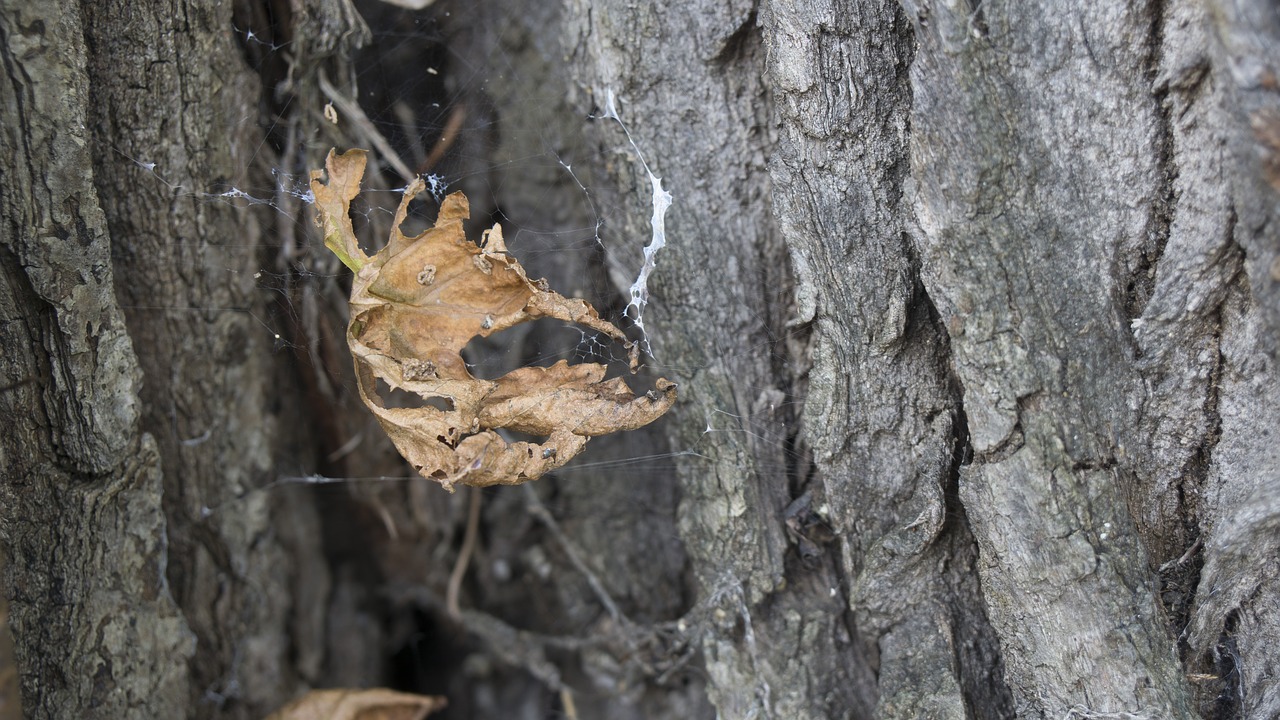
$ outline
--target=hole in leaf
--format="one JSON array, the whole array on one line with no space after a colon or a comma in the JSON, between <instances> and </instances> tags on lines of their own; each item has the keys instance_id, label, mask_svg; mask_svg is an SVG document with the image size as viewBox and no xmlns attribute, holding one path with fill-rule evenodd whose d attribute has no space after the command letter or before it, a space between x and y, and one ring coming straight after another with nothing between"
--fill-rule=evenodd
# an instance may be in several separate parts
<instances>
[{"instance_id":1,"label":"hole in leaf","mask_svg":"<svg viewBox=\"0 0 1280 720\"><path fill-rule=\"evenodd\" d=\"M492 334L487 337L477 335L467 344L462 353L471 374L478 379L495 380L517 368L530 366L549 367L561 359L573 364L584 362L607 362L615 357L622 360L621 370L625 370L625 350L608 338L597 338L594 332L554 318L539 318Z\"/></svg>"},{"instance_id":2,"label":"hole in leaf","mask_svg":"<svg viewBox=\"0 0 1280 720\"><path fill-rule=\"evenodd\" d=\"M455 405L452 399L444 396L431 396L425 397L410 391L392 388L382 379L377 378L376 391L383 407L390 408L422 408L429 407L446 412L455 411Z\"/></svg>"},{"instance_id":3,"label":"hole in leaf","mask_svg":"<svg viewBox=\"0 0 1280 720\"><path fill-rule=\"evenodd\" d=\"M626 381L602 379L611 368L600 362L569 363L568 346L545 348L526 327L514 349L495 350L499 363L490 362L481 348L467 349L476 332L488 332L499 322L558 317L556 333L572 332L574 350L597 342L608 365L614 364L612 344L597 341L601 335L622 344L633 366L639 363L638 350L616 326L598 317L586 301L556 294L542 281L529 279L514 257L507 254L500 224L489 228L483 249L467 243L462 221L470 215L469 203L460 192L443 199L432 234L418 241L405 236L399 227L413 200L426 186L420 178L405 189L387 245L371 258L361 249L351 227L352 200L357 196L367 162L364 151L351 150L340 155L331 150L322 171L311 171L311 192L325 232L325 243L353 272L351 308L361 316L347 330L358 371L357 382L399 451L430 474L443 469L449 482L480 486L518 482L534 478L566 463L586 447L586 438L641 427L665 413L676 400L676 385L663 379L654 380L657 396L638 396ZM427 363L450 363L456 376L458 360L473 362L480 377L502 377L498 384L464 377L448 377L458 410L446 414L425 398L391 392L387 385L401 384L408 371L425 379L433 374ZM525 446L514 447L501 436L486 435L469 444L440 448L435 437L480 432L482 415L487 427L558 436L557 457L528 458ZM417 303L430 279L427 265L471 270L448 273L447 303ZM374 356L382 352L401 369L392 369ZM377 405L402 405L391 418ZM374 351L389 339L392 347ZM490 348L503 347L486 338ZM375 382L385 376L387 386Z\"/></svg>"}]
</instances>

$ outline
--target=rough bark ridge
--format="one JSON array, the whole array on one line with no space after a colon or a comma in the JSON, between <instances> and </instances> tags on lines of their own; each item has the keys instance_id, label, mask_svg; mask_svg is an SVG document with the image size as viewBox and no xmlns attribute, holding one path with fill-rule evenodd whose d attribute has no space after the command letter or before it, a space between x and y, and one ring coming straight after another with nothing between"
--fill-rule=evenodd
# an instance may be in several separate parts
<instances>
[{"instance_id":1,"label":"rough bark ridge","mask_svg":"<svg viewBox=\"0 0 1280 720\"><path fill-rule=\"evenodd\" d=\"M739 242L755 236L775 253L774 230L715 227L727 206L713 183L741 173L736 146L687 170L701 145L720 150L746 104L775 101L779 133L756 145L768 159L776 217L797 274L798 319L812 326L812 371L778 389L807 395L803 434L814 445L820 487L844 551L839 569L856 624L844 626L853 643L795 647L787 609L805 590L767 581L782 574L795 583L772 521L785 493L751 439L712 436L713 453L741 458L738 476L686 466L682 529L706 596L721 601L735 580L745 580L735 635L714 629L705 638L712 696L722 713L820 716L838 706L855 714L1054 717L1108 713L1268 717L1275 701L1262 680L1272 665L1260 649L1275 633L1275 587L1243 551L1249 542L1267 544L1278 459L1266 428L1274 426L1276 247L1273 213L1276 178L1274 11L1250 4L1203 9L1191 3L1076 8L1053 3L901 3L791 3L777 2L692 13L618 7L575 8L581 84L618 92L642 138L682 138L660 171L676 194L672 236L698 238L696 250L668 249L658 318L660 359L690 369L696 393L672 439L689 444L701 413L752 406L731 394L713 395L717 372L730 364L738 395L761 382L751 363L722 349L758 347L717 337L739 309L765 319ZM761 38L768 53L768 79L751 94L717 95L731 74L759 69ZM856 679L835 692L795 668L796 656L818 668L833 658ZM686 294L709 260L732 270L697 298ZM684 171L700 178L690 189L679 185ZM751 187L758 165L733 187ZM783 327L766 324L766 343Z\"/></svg>"},{"instance_id":2,"label":"rough bark ridge","mask_svg":"<svg viewBox=\"0 0 1280 720\"><path fill-rule=\"evenodd\" d=\"M1133 365L1125 286L1158 251L1151 207L1165 201L1157 154L1158 110L1147 73L1150 16L1118 7L1072 8L1050 4L985 3L980 7L934 7L919 33L920 50L911 72L916 101L912 121L914 197L927 284L951 333L956 371L962 384L975 460L961 475L960 492L983 557L980 567L988 610L1002 641L1007 676L1021 715L1057 717L1071 709L1189 717L1188 697L1169 633L1158 608L1144 547L1124 504L1124 487L1136 470L1127 451L1144 390ZM1108 648L1085 666L1072 661L1079 647Z\"/></svg>"},{"instance_id":3,"label":"rough bark ridge","mask_svg":"<svg viewBox=\"0 0 1280 720\"><path fill-rule=\"evenodd\" d=\"M784 525L788 508L798 497L808 514L824 503L802 460L787 452L796 433L795 405L800 379L788 340L793 337L785 249L770 216L770 186L765 163L774 141L771 96L762 76L763 56L756 7L750 2L666 7L608 2L570 5L566 45L574 50L576 77L602 109L609 90L617 96L620 115L676 201L666 226L670 236L693 240L670 244L659 258L646 325L654 329L653 351L661 371L681 384L682 401L671 427L672 445L700 452L681 461L680 528L712 620L700 633L714 700L722 716L803 718L869 713L874 679L862 658L842 600L840 571L830 547L806 569L789 547ZM613 258L648 237L649 182L632 149L614 125L601 123L597 133L624 196L610 199L633 208L632 221L604 238Z\"/></svg>"},{"instance_id":4,"label":"rough bark ridge","mask_svg":"<svg viewBox=\"0 0 1280 720\"><path fill-rule=\"evenodd\" d=\"M290 697L302 675L317 672L327 577L318 546L298 539L318 535L309 504L273 518L270 495L235 497L274 478L273 459L285 459L266 388L275 387L271 337L253 280L259 255L239 239L257 237L256 217L205 195L246 181L246 161L261 144L245 121L258 95L230 34L230 7L182 4L121 8L91 3L61 9L54 24L44 6L6 10L5 193L6 347L24 355L10 367L16 386L4 395L8 415L31 426L6 438L3 531L12 558L7 581L27 712L34 717L105 717L258 716Z\"/></svg>"},{"instance_id":5,"label":"rough bark ridge","mask_svg":"<svg viewBox=\"0 0 1280 720\"><path fill-rule=\"evenodd\" d=\"M117 284L144 375L142 428L156 438L164 474L164 505L169 543L167 579L200 648L191 665L189 707L203 713L262 714L285 699L301 678L290 654L310 657L319 625L306 615L321 606L328 582L318 547L299 538L316 533L315 519L304 509L273 517L271 495L259 493L238 497L275 479L275 443L282 433L269 402L273 373L272 335L262 325L264 299L253 282L260 256L239 246L238 239L259 237L258 218L229 204L213 203L205 193L248 183L247 166L261 142L243 116L257 99L257 87L241 60L228 27L230 6L177 3L120 8L98 3L85 4L85 38L93 100L90 117L95 133L95 178L112 238ZM295 619L303 632L291 637Z\"/></svg>"},{"instance_id":6,"label":"rough bark ridge","mask_svg":"<svg viewBox=\"0 0 1280 720\"><path fill-rule=\"evenodd\" d=\"M142 375L114 293L110 238L95 188L87 112L90 98L80 14L73 4L51 22L41 7L9 7L0 16L0 50L4 64L0 150L4 176L0 298L6 364L0 406L11 425L3 436L4 482L0 484L0 532L8 558L5 581L22 681L25 712L31 717L152 717L166 714L186 702L188 679L181 661L193 653L194 641L172 598L165 576L165 520L160 510L161 468L155 440L140 429L137 387Z\"/></svg>"},{"instance_id":7,"label":"rough bark ridge","mask_svg":"<svg viewBox=\"0 0 1280 720\"><path fill-rule=\"evenodd\" d=\"M903 229L902 187L908 167L910 91L906 73L912 58L910 34L895 2L852 2L812 6L772 2L763 17L768 39L770 77L776 85L783 130L770 166L775 185L776 212L796 266L800 315L816 326L805 418L806 435L814 445L834 523L843 540L843 562L858 628L867 640L864 656L879 659L877 717L964 717L967 707L982 717L1008 714L1008 694L997 671L999 654L985 616L973 571L976 548L954 500L953 474L966 453L964 419L947 368L948 348L933 305L922 286L915 251Z\"/></svg>"},{"instance_id":8,"label":"rough bark ridge","mask_svg":"<svg viewBox=\"0 0 1280 720\"><path fill-rule=\"evenodd\" d=\"M709 443L719 467L690 463L683 470L682 532L704 590L726 621L703 637L714 700L725 715L796 717L963 715L968 705L989 716L1007 713L1008 700L972 573L973 545L962 522L948 522L946 492L959 457L957 407L945 366L946 349L902 229L898 199L906 166L906 69L910 45L892 5L802 9L773 4L760 11L744 4L711 13L645 12L613 6L587 14L577 45L589 71L582 79L598 97L609 87L625 100L624 117L662 160L660 171L677 196L670 233L699 241L672 246L663 259L659 300L653 308L658 361L688 369L689 400L672 435L676 446L691 446L731 410L743 433L715 433ZM806 569L784 544L781 520L790 501L808 492L816 509L825 502L845 548L837 559L833 545L815 569ZM815 336L804 432L815 443L821 482L815 482L778 441L797 431L790 404L805 391L800 369L779 360L786 354L790 326L813 324ZM767 268L785 264L781 239L786 237L801 281L799 311L771 294L779 287L759 287ZM780 138L770 132L771 85L759 83L768 47L768 69L782 117ZM781 237L763 204L773 186ZM634 182L636 218L643 218L643 179ZM737 165L744 141L760 153ZM733 202L760 186L762 202ZM636 222L625 235L643 237L644 227ZM772 154L772 186L763 162Z\"/></svg>"},{"instance_id":9,"label":"rough bark ridge","mask_svg":"<svg viewBox=\"0 0 1280 720\"><path fill-rule=\"evenodd\" d=\"M1274 485L1278 464L1271 443L1244 428L1274 426L1274 344L1258 345L1260 328L1275 326L1266 296L1272 292L1262 272L1241 276L1242 254L1254 268L1276 252L1265 232L1243 232L1235 214L1266 186L1254 161L1222 154L1221 146L1247 149L1225 71L1239 63L1210 62L1206 20L1194 3L1081 9L986 3L980 7L928 8L917 15L920 51L914 66L913 171L927 281L950 331L976 454L960 486L984 555L984 586L1021 713L1054 716L1067 710L1187 716L1191 711L1170 635L1184 628L1198 564L1197 539L1207 531L1205 576L1195 594L1201 617L1216 613L1215 633L1253 590L1251 639L1269 637L1276 594L1237 559L1241 540L1272 521L1231 515ZM1217 713L1206 702L1236 682L1230 669L1241 662L1246 717L1262 717L1263 684L1249 677L1270 662L1255 654L1218 664L1217 679L1200 692L1202 712ZM1235 596L1214 585L1217 561L1232 566ZM1077 646L1107 648L1087 668L1071 661ZM1153 569L1160 569L1167 617L1153 603ZM1215 638L1195 636L1188 672Z\"/></svg>"},{"instance_id":10,"label":"rough bark ridge","mask_svg":"<svg viewBox=\"0 0 1280 720\"><path fill-rule=\"evenodd\" d=\"M1185 151L1174 157L1203 183L1185 191L1180 207L1192 223L1207 216L1217 218L1216 232L1187 241L1184 264L1159 277L1157 288L1193 288L1185 304L1169 298L1161 318L1190 325L1216 327L1217 358L1210 352L1197 377L1209 376L1206 406L1218 425L1200 439L1208 469L1202 484L1189 484L1203 543L1203 568L1186 637L1190 644L1190 660L1204 662L1220 680L1206 689L1204 700L1246 718L1280 717L1276 648L1280 646L1280 581L1262 558L1274 558L1280 513L1280 443L1275 442L1280 414L1280 207L1280 10L1264 2L1212 3L1205 8L1189 3L1174 3L1165 26L1182 28L1189 48L1161 74L1189 108L1180 124ZM1211 128L1215 142L1194 145L1203 127ZM1207 54L1211 70L1204 73L1202 56L1191 52ZM1192 124L1198 112L1206 116L1204 125ZM1217 305L1217 313L1203 320L1206 309ZM1198 13L1207 11L1207 40L1203 38L1206 26Z\"/></svg>"}]
</instances>

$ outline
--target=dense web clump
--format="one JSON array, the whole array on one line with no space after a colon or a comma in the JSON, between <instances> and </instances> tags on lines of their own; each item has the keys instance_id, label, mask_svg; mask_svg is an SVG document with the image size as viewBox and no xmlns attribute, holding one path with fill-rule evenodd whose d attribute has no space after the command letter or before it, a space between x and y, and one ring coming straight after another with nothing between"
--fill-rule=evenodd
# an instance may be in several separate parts
<instances>
[{"instance_id":1,"label":"dense web clump","mask_svg":"<svg viewBox=\"0 0 1280 720\"><path fill-rule=\"evenodd\" d=\"M643 312L649 301L648 281L656 266L656 255L666 244L665 216L673 201L672 195L663 189L661 179L654 175L627 127L619 117L612 88L606 91L605 109L602 117L616 121L625 133L628 141L635 150L648 177L652 190L652 214L650 222L652 234L649 244L644 247L644 260L636 280L629 289L630 298L626 309L634 312L634 322L643 335L645 331ZM651 352L646 334L644 340L646 351Z\"/></svg>"}]
</instances>

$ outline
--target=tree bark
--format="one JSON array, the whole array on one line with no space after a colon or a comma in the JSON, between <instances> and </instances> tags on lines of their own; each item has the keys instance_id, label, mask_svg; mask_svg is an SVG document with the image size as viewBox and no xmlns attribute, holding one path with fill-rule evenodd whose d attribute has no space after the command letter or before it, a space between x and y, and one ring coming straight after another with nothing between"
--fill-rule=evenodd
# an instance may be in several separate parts
<instances>
[{"instance_id":1,"label":"tree bark","mask_svg":"<svg viewBox=\"0 0 1280 720\"><path fill-rule=\"evenodd\" d=\"M141 432L138 387L143 376L116 295L107 221L95 190L89 117L90 87L80 13L74 6L54 22L31 8L6 7L3 14L4 98L3 344L6 349L4 415L14 424L6 435L3 534L8 557L6 585L27 714L35 717L160 715L185 699L190 682L180 663L194 652L194 641L166 585L160 456L153 436Z\"/></svg>"},{"instance_id":2,"label":"tree bark","mask_svg":"<svg viewBox=\"0 0 1280 720\"><path fill-rule=\"evenodd\" d=\"M257 104L257 88L229 34L230 7L180 3L123 7L68 4L53 15L38 4L11 4L4 10L4 225L6 389L2 402L17 431L7 436L2 529L10 562L5 574L26 712L32 717L206 717L230 706L257 716L289 697L308 668L328 579L309 506L278 514L269 495L250 496L226 513L222 504L263 483L289 436L288 420L271 411L275 366L263 299L253 281L258 246L258 218L206 194L247 180L246 162L261 139L241 118Z\"/></svg>"},{"instance_id":3,"label":"tree bark","mask_svg":"<svg viewBox=\"0 0 1280 720\"><path fill-rule=\"evenodd\" d=\"M718 374L735 388L778 388L805 402L802 437L814 447L817 474L811 486L760 473L769 463L739 461L744 438L714 434L712 455L734 457L732 475L686 467L682 531L706 596L743 583L742 623L704 636L713 700L726 715L835 716L1057 717L1126 712L1139 716L1270 716L1266 653L1246 659L1233 632L1243 617L1265 639L1276 600L1262 565L1245 560L1244 547L1265 537L1279 464L1269 439L1275 394L1274 237L1269 169L1273 12L1256 7L1211 8L1185 3L1083 9L1056 4L767 3L665 11L593 4L590 26L571 29L584 86L616 89L642 137L683 141L662 166L677 199L671 235L699 239L665 257L660 330L665 363L698 369L675 443L686 444L703 429L702 417L726 407L744 421L758 405L731 394L702 399ZM825 498L841 549L838 589L852 615L846 631L815 635L856 638L847 649L802 638L788 610L814 589L785 575L781 507L807 489ZM798 278L793 323L810 323L812 368L799 384L736 365L787 344L786 322L754 335L732 325L735 310L761 320L767 292L722 269L743 267L749 237L765 253L780 233ZM741 169L757 152L767 157L775 226L735 198L762 174ZM737 118L765 106L779 128L757 151L723 139L751 128ZM759 91L715 94L712 89L758 73L767 70ZM762 41L766 55L729 74L724 63ZM1227 595L1195 582L1201 562ZM818 671L836 664L864 684ZM642 233L643 208L635 207L632 234ZM808 607L806 622L832 617ZM730 223L750 215L746 233Z\"/></svg>"},{"instance_id":4,"label":"tree bark","mask_svg":"<svg viewBox=\"0 0 1280 720\"><path fill-rule=\"evenodd\" d=\"M1096 712L1190 716L1188 687L1179 670L1171 631L1160 611L1146 549L1124 504L1126 489L1138 482L1137 449L1146 443L1126 437L1144 407L1130 320L1145 306L1153 263L1157 265L1167 223L1158 206L1170 200L1160 162L1164 118L1150 84L1159 42L1157 16L1116 6L1085 10L1010 4L932 11L912 73L916 104L912 117L913 197L928 288L950 330L956 372L963 386L974 459L961 475L960 492L984 561L978 568L993 625L1003 641L1006 676L1020 713L1055 717L1076 707ZM1086 667L1075 660L1080 648L1102 648Z\"/></svg>"},{"instance_id":5,"label":"tree bark","mask_svg":"<svg viewBox=\"0 0 1280 720\"><path fill-rule=\"evenodd\" d=\"M371 0L242 1L231 4L71 5L57 16L15 1L0 12L2 80L0 287L4 480L0 485L4 581L26 714L32 717L259 717L308 687L386 685L449 696L446 719L563 711L584 717L865 718L1275 718L1280 586L1268 564L1280 548L1280 380L1276 364L1280 318L1280 13L1261 2L1034 3L865 0L691 2L437 3L415 12ZM674 197L644 319L656 372L679 382L681 399L668 421L625 437L593 439L594 459L523 488L446 493L426 479L297 488L289 477L402 478L406 469L354 396L342 335L345 280L309 229L309 210L295 189L331 146L376 145L413 167L455 178L472 199L474 228L506 222L513 253L563 293L588 295L605 312L621 316L653 215L651 173ZM557 343L557 329L535 328L468 350L509 368ZM405 180L377 156L366 187L390 191ZM640 477L608 461L658 456ZM369 212L366 237L386 237L386 219Z\"/></svg>"}]
</instances>

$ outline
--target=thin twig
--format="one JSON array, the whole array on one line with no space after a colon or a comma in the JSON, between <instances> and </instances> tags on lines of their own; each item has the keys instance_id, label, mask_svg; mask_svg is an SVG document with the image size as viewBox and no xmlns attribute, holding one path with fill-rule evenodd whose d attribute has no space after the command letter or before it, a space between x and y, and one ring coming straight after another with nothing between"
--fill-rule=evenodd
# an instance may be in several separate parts
<instances>
[{"instance_id":1,"label":"thin twig","mask_svg":"<svg viewBox=\"0 0 1280 720\"><path fill-rule=\"evenodd\" d=\"M1202 538L1197 538L1195 542L1186 550L1182 556L1175 560L1168 561L1160 566L1159 571L1164 572L1174 566L1179 566L1185 564L1201 546L1202 542Z\"/></svg>"},{"instance_id":2,"label":"thin twig","mask_svg":"<svg viewBox=\"0 0 1280 720\"><path fill-rule=\"evenodd\" d=\"M672 676L686 667L696 654L698 649L691 644L674 663L655 678L654 684L660 686L664 686Z\"/></svg>"},{"instance_id":3,"label":"thin twig","mask_svg":"<svg viewBox=\"0 0 1280 720\"><path fill-rule=\"evenodd\" d=\"M560 690L560 696L565 716L569 720L578 720L578 716L572 694L571 690L567 687Z\"/></svg>"},{"instance_id":4,"label":"thin twig","mask_svg":"<svg viewBox=\"0 0 1280 720\"><path fill-rule=\"evenodd\" d=\"M419 174L424 174L432 170L443 158L445 154L457 138L466 115L466 105L458 104L451 113L445 125L439 138L434 145L431 151L421 164Z\"/></svg>"},{"instance_id":5,"label":"thin twig","mask_svg":"<svg viewBox=\"0 0 1280 720\"><path fill-rule=\"evenodd\" d=\"M458 601L460 587L475 547L477 539L481 505L482 489L477 487L472 487L468 489L469 497L469 505L467 521L461 548L448 582L446 596L446 609L450 616L456 620L461 618Z\"/></svg>"},{"instance_id":6,"label":"thin twig","mask_svg":"<svg viewBox=\"0 0 1280 720\"><path fill-rule=\"evenodd\" d=\"M590 587L613 620L624 626L630 626L631 622L620 610L597 576L585 563L570 540L565 535L550 512L538 497L531 485L527 483L521 486L525 494L530 513L549 531L565 553L573 566L585 577Z\"/></svg>"},{"instance_id":7,"label":"thin twig","mask_svg":"<svg viewBox=\"0 0 1280 720\"><path fill-rule=\"evenodd\" d=\"M476 636L495 657L512 666L524 669L553 691L559 692L565 688L557 666L546 657L545 649L550 647L569 652L577 652L587 648L598 647L604 643L604 638L578 638L559 636L547 636L515 628L494 616L476 610L461 610L457 620L466 630ZM409 600L432 612L441 612L439 599L423 587L404 587L391 590L391 598L401 601Z\"/></svg>"},{"instance_id":8,"label":"thin twig","mask_svg":"<svg viewBox=\"0 0 1280 720\"><path fill-rule=\"evenodd\" d=\"M417 176L400 157L391 144L378 130L356 102L339 92L328 80L326 75L322 72L317 75L318 82L323 93L338 109L343 116L350 119L354 126L354 130L365 137L379 152L387 163L398 172L407 186Z\"/></svg>"}]
</instances>

